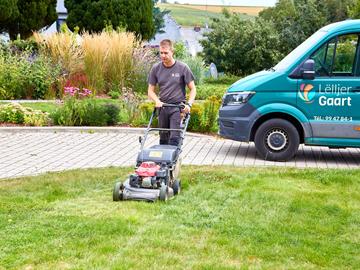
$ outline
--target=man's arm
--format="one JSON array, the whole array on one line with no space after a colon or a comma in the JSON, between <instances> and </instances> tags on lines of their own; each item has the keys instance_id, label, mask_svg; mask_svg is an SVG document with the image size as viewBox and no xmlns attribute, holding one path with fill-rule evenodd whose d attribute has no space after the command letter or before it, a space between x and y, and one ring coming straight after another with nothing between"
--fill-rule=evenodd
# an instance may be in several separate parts
<instances>
[{"instance_id":1,"label":"man's arm","mask_svg":"<svg viewBox=\"0 0 360 270\"><path fill-rule=\"evenodd\" d=\"M194 81L191 81L191 82L187 84L187 85L190 90L188 104L190 104L190 106L188 106L187 104L185 107L184 111L185 113L189 113L190 111L190 107L193 104L195 100L196 94L196 87Z\"/></svg>"},{"instance_id":2,"label":"man's arm","mask_svg":"<svg viewBox=\"0 0 360 270\"><path fill-rule=\"evenodd\" d=\"M155 102L155 107L159 108L162 107L163 104L157 96L155 92L155 90L156 86L151 84L149 84L148 87L148 97Z\"/></svg>"}]
</instances>

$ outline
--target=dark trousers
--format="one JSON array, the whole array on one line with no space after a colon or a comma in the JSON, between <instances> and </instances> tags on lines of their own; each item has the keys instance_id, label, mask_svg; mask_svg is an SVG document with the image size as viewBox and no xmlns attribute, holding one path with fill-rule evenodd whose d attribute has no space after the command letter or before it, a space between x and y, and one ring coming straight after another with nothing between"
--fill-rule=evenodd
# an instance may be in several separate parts
<instances>
[{"instance_id":1,"label":"dark trousers","mask_svg":"<svg viewBox=\"0 0 360 270\"><path fill-rule=\"evenodd\" d=\"M160 110L158 118L159 123L159 127L162 128L180 129L181 117L179 108L169 107L161 107ZM180 140L180 132L178 131L160 131L160 144L178 145Z\"/></svg>"}]
</instances>

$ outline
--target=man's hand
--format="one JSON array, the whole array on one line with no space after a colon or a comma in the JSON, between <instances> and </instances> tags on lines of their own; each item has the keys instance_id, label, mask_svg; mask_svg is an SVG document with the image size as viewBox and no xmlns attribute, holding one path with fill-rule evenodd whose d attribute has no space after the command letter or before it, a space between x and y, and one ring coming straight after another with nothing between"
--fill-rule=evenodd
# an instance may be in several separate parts
<instances>
[{"instance_id":1,"label":"man's hand","mask_svg":"<svg viewBox=\"0 0 360 270\"><path fill-rule=\"evenodd\" d=\"M161 108L163 106L163 102L162 102L159 100L155 102L155 107L157 108Z\"/></svg>"},{"instance_id":2,"label":"man's hand","mask_svg":"<svg viewBox=\"0 0 360 270\"><path fill-rule=\"evenodd\" d=\"M190 113L191 108L190 107L190 106L186 104L183 110L181 111L186 114L186 113Z\"/></svg>"}]
</instances>

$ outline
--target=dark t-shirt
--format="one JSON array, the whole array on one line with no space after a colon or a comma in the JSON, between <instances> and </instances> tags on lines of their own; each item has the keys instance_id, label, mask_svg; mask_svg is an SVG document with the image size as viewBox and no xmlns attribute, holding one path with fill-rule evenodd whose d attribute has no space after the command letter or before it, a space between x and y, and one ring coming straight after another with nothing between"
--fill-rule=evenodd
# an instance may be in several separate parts
<instances>
[{"instance_id":1,"label":"dark t-shirt","mask_svg":"<svg viewBox=\"0 0 360 270\"><path fill-rule=\"evenodd\" d=\"M195 79L190 69L186 64L179 61L177 61L170 67L165 67L162 62L160 62L154 65L151 70L148 77L148 83L152 85L158 84L160 89L159 93L159 97L162 102L167 103L174 104L184 102L186 101L186 85Z\"/></svg>"}]
</instances>

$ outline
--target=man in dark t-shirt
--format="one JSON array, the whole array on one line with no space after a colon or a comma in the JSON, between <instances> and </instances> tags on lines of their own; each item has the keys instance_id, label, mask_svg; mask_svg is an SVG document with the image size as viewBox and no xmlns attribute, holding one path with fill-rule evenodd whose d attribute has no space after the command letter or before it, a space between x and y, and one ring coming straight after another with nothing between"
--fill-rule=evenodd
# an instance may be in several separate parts
<instances>
[{"instance_id":1,"label":"man in dark t-shirt","mask_svg":"<svg viewBox=\"0 0 360 270\"><path fill-rule=\"evenodd\" d=\"M171 41L167 39L160 41L160 53L161 61L153 66L148 77L148 95L155 103L155 107L160 108L159 119L159 127L163 128L180 129L181 113L179 108L169 107L163 107L163 103L176 104L187 103L186 104L183 110L184 113L189 113L196 96L196 89L194 81L194 77L190 69L186 64L174 59L173 56L173 45ZM180 137L179 131L171 131L170 134L167 132L160 132L160 144L178 145ZM190 89L189 98L188 102L186 103L186 86ZM156 85L159 85L159 98L155 92Z\"/></svg>"}]
</instances>

